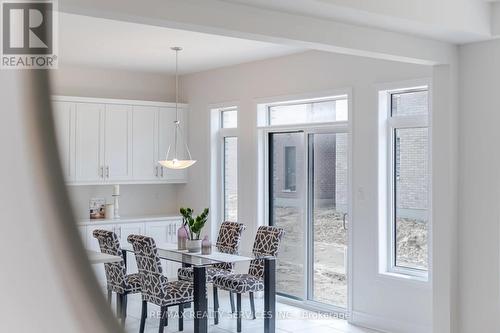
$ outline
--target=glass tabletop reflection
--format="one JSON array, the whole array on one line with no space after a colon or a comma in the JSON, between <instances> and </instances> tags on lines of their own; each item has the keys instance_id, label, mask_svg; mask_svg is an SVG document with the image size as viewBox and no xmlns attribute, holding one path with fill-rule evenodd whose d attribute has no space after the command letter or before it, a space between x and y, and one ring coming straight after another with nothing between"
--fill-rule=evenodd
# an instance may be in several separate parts
<instances>
[{"instance_id":1,"label":"glass tabletop reflection","mask_svg":"<svg viewBox=\"0 0 500 333\"><path fill-rule=\"evenodd\" d=\"M156 244L156 245L159 258L162 259L175 262L198 267L206 266L210 266L221 263L228 263L245 262L250 261L256 258L254 255L239 255L220 252L216 247L212 247L211 254L204 255L199 252L197 253L191 253L186 250L178 250L176 244L161 244ZM122 250L133 253L133 248L131 244L122 245Z\"/></svg>"}]
</instances>

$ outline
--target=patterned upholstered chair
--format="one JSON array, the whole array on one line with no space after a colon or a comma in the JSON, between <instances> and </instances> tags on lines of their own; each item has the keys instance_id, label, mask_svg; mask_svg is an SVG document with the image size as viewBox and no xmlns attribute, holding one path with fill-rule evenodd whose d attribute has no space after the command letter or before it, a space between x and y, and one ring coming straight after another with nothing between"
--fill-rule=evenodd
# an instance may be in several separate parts
<instances>
[{"instance_id":1,"label":"patterned upholstered chair","mask_svg":"<svg viewBox=\"0 0 500 333\"><path fill-rule=\"evenodd\" d=\"M220 227L216 244L218 251L230 254L237 254L241 240L241 235L246 228L245 224L227 221L222 223ZM208 283L212 283L216 275L233 273L234 268L234 264L230 263L221 263L213 266L214 267L207 268L206 277ZM183 267L178 270L178 277L180 280L193 281L193 271L191 267ZM234 298L232 292L229 291L232 312L235 313ZM215 323L218 324L218 313L216 313L214 317ZM217 295L217 290L214 285L214 295Z\"/></svg>"},{"instance_id":2,"label":"patterned upholstered chair","mask_svg":"<svg viewBox=\"0 0 500 333\"><path fill-rule=\"evenodd\" d=\"M127 310L127 295L140 292L141 290L141 281L138 273L127 275L124 259L123 261L112 263L104 263L107 282L108 300L111 305L111 300L112 292L116 292L117 314L121 318L123 324L125 321ZM93 237L98 240L101 252L104 253L117 256L122 256L118 237L114 232L105 230L93 230Z\"/></svg>"},{"instance_id":3,"label":"patterned upholstered chair","mask_svg":"<svg viewBox=\"0 0 500 333\"><path fill-rule=\"evenodd\" d=\"M237 331L241 333L241 294L249 292L251 307L253 318L255 320L254 292L264 291L264 259L255 259L250 262L249 272L246 274L235 274L217 275L214 279L214 286L219 289L230 291L237 294ZM276 257L278 253L281 241L284 235L284 229L272 226L262 226L258 228L252 252L256 257L263 256L271 256ZM214 312L218 312L218 301L213 302L216 306ZM213 295L217 298L219 296Z\"/></svg>"},{"instance_id":4,"label":"patterned upholstered chair","mask_svg":"<svg viewBox=\"0 0 500 333\"><path fill-rule=\"evenodd\" d=\"M154 239L150 237L139 235L130 235L127 239L132 245L134 250L142 286L141 290L142 298L142 310L140 328L140 333L144 333L145 322L147 315L147 302L160 306L160 321L159 332L163 332L164 327L168 325L168 307L177 305L179 308L179 331L183 331L183 321L184 305L193 301L193 283L186 281L169 281L162 273L162 269Z\"/></svg>"}]
</instances>

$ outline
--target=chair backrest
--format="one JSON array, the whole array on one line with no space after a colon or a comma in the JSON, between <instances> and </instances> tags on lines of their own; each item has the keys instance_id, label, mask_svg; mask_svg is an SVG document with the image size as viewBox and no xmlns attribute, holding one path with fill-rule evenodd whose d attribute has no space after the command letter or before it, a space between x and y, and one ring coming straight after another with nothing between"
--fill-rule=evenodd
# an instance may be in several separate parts
<instances>
[{"instance_id":1,"label":"chair backrest","mask_svg":"<svg viewBox=\"0 0 500 333\"><path fill-rule=\"evenodd\" d=\"M129 235L127 240L133 247L136 259L138 269L141 280L141 291L143 300L159 305L165 297L165 290L168 280L162 273L162 269L155 242L153 238L141 235Z\"/></svg>"},{"instance_id":2,"label":"chair backrest","mask_svg":"<svg viewBox=\"0 0 500 333\"><path fill-rule=\"evenodd\" d=\"M260 226L257 231L252 251L253 255L257 256L268 256L277 257L281 241L285 233L283 229L273 226ZM262 278L264 274L264 261L261 259L255 259L250 262L249 274L258 278Z\"/></svg>"},{"instance_id":3,"label":"chair backrest","mask_svg":"<svg viewBox=\"0 0 500 333\"><path fill-rule=\"evenodd\" d=\"M237 254L238 252L241 240L241 236L246 227L245 225L241 223L225 221L221 224L216 244L217 250L224 253L233 254ZM234 270L234 264L230 263L221 263L213 266L216 268L226 270Z\"/></svg>"},{"instance_id":4,"label":"chair backrest","mask_svg":"<svg viewBox=\"0 0 500 333\"><path fill-rule=\"evenodd\" d=\"M104 264L108 288L117 293L124 293L126 289L126 267L123 260L118 262ZM111 231L98 229L93 231L93 237L97 239L102 253L118 256L122 257L119 240L116 234Z\"/></svg>"}]
</instances>

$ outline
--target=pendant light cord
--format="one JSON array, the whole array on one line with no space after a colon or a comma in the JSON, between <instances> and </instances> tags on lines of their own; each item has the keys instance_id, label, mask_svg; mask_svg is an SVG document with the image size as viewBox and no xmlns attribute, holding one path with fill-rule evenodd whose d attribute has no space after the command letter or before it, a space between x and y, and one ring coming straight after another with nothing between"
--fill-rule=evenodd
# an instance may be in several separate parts
<instances>
[{"instance_id":1,"label":"pendant light cord","mask_svg":"<svg viewBox=\"0 0 500 333\"><path fill-rule=\"evenodd\" d=\"M179 49L175 49L176 59L175 77L176 93L176 102L175 106L176 112L175 128L174 141L174 157L177 158L178 135L178 132L180 128L180 124L178 118L178 57Z\"/></svg>"}]
</instances>

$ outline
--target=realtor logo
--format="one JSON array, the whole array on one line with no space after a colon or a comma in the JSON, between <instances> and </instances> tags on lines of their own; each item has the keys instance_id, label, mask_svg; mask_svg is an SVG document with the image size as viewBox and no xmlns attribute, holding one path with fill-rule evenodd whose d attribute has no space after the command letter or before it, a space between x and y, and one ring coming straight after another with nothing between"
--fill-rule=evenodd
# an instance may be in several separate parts
<instances>
[{"instance_id":1,"label":"realtor logo","mask_svg":"<svg viewBox=\"0 0 500 333\"><path fill-rule=\"evenodd\" d=\"M2 4L2 52L1 67L4 69L27 69L56 68L57 64L55 31L55 5L54 1L4 1Z\"/></svg>"}]
</instances>

